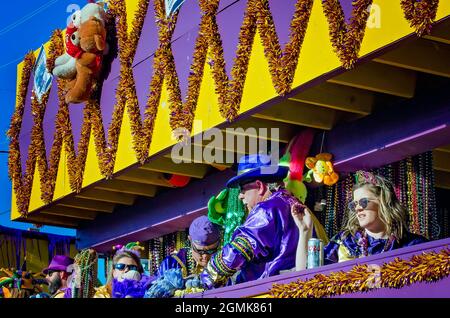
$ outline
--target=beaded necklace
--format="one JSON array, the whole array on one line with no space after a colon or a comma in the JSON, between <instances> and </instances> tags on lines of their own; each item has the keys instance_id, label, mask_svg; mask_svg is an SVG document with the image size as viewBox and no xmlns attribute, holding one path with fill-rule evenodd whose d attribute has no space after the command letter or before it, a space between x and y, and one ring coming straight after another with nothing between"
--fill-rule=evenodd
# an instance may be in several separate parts
<instances>
[{"instance_id":1,"label":"beaded necklace","mask_svg":"<svg viewBox=\"0 0 450 318\"><path fill-rule=\"evenodd\" d=\"M76 284L74 284L72 291L72 298L92 298L95 292L94 288L97 271L97 254L94 250L86 249L76 255L75 259L75 263L79 268L76 279Z\"/></svg>"},{"instance_id":2,"label":"beaded necklace","mask_svg":"<svg viewBox=\"0 0 450 318\"><path fill-rule=\"evenodd\" d=\"M186 265L188 273L188 276L194 274L194 269L195 271L196 264L194 260L192 255L192 251L191 248L188 248L188 250L186 254L186 260L187 264Z\"/></svg>"},{"instance_id":3,"label":"beaded necklace","mask_svg":"<svg viewBox=\"0 0 450 318\"><path fill-rule=\"evenodd\" d=\"M364 230L363 233L359 232L361 236L357 241L358 246L360 255L365 256L371 255L368 250L368 239L367 234ZM395 239L395 236L391 235L386 241L382 251L380 252L382 253L388 250L391 246Z\"/></svg>"}]
</instances>

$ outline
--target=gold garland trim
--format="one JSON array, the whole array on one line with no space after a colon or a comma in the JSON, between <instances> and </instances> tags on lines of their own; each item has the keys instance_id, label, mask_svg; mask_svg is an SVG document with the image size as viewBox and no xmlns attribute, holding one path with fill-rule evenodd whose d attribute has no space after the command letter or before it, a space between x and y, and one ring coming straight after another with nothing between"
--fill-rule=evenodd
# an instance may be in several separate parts
<instances>
[{"instance_id":1,"label":"gold garland trim","mask_svg":"<svg viewBox=\"0 0 450 318\"><path fill-rule=\"evenodd\" d=\"M81 191L89 141L92 129L98 160L99 169L106 178L110 178L113 174L122 120L126 107L130 119L134 152L139 162L144 163L148 158L163 83L166 82L169 95L170 129L183 128L191 130L200 91L205 63L211 66L220 113L228 121L234 120L238 115L255 34L259 30L273 84L278 94L283 95L290 92L314 0L298 0L291 23L289 41L282 51L267 0L248 0L239 36L239 40L230 79L226 73L222 42L217 23L216 16L220 0L199 0L202 15L188 82L188 90L185 103L183 104L171 46L172 37L178 18L178 13L166 18L163 0L154 0L154 10L158 29L159 45L154 55L153 70L143 121L140 112L132 66L140 36L149 6L149 0L140 0L132 25L132 30L128 32L125 0L111 0L108 17L115 20L119 50L120 72L112 120L108 128L108 136L106 140L98 97L86 102L81 135L76 155L68 107L64 102L64 81L58 80L58 92L59 108L55 123L56 127L49 161L47 162L43 133L42 120L48 96L44 96L44 102L39 105L34 101L34 124L24 176L22 172L20 157L19 136L28 84L34 63L34 54L28 53L24 61L24 69L19 87L16 110L12 118L8 135L11 139L8 171L14 187L19 212L25 217L28 209L35 166L37 161L40 177L41 199L48 204L53 198L58 167L63 141L67 157L70 189L76 192ZM328 21L332 44L344 67L351 68L357 60L372 0L356 0L353 5L352 18L347 26L339 0L323 0L323 9ZM401 4L407 18L420 34L428 32L436 15L438 0L423 0L419 3L412 0L402 0ZM51 70L57 57L64 52L64 41L61 30L55 30L51 38L47 66Z\"/></svg>"},{"instance_id":2,"label":"gold garland trim","mask_svg":"<svg viewBox=\"0 0 450 318\"><path fill-rule=\"evenodd\" d=\"M34 67L35 59L33 52L30 52L25 56L21 79L18 90L16 108L11 120L10 127L6 135L10 138L8 164L8 172L13 184L13 191L15 192L17 199L17 206L20 211L24 211L25 215L28 210L28 206L24 202L29 200L30 193L27 194L25 185L29 177L28 175L22 176L22 169L20 148L19 139L25 105L25 100L27 96L29 84L33 67Z\"/></svg>"},{"instance_id":3,"label":"gold garland trim","mask_svg":"<svg viewBox=\"0 0 450 318\"><path fill-rule=\"evenodd\" d=\"M404 12L405 18L410 22L410 26L416 29L417 36L422 36L431 32L431 28L436 16L439 3L439 0L423 0L419 1L415 0L401 0L401 6Z\"/></svg>"},{"instance_id":4,"label":"gold garland trim","mask_svg":"<svg viewBox=\"0 0 450 318\"><path fill-rule=\"evenodd\" d=\"M373 290L375 285L379 288L401 288L419 282L434 282L442 279L450 275L450 249L446 248L438 253L434 252L424 253L420 255L415 255L409 260L402 260L398 258L381 266L381 276L377 282L371 269L367 264L354 266L349 272L333 272L327 275L321 274L314 275L314 278L303 281L301 280L287 284L274 284L270 292L270 298L319 298L358 292L367 292Z\"/></svg>"},{"instance_id":5,"label":"gold garland trim","mask_svg":"<svg viewBox=\"0 0 450 318\"><path fill-rule=\"evenodd\" d=\"M348 69L352 68L358 59L358 55L364 35L367 21L370 15L369 8L373 1L374 0L355 0L353 3L352 14L349 25L345 21L345 16L340 3L340 0L324 0L322 3L324 12L329 24L329 32L332 45L343 66Z\"/></svg>"}]
</instances>

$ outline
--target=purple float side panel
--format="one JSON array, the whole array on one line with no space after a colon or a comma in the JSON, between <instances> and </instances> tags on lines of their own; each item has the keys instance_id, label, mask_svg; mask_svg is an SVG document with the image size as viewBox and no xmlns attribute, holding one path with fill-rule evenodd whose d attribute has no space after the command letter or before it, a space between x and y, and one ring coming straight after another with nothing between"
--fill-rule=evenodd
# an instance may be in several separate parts
<instances>
[{"instance_id":1,"label":"purple float side panel","mask_svg":"<svg viewBox=\"0 0 450 318\"><path fill-rule=\"evenodd\" d=\"M118 77L115 79L104 83L102 90L101 97L101 110L103 126L104 126L105 137L107 139L109 126L112 119L115 103L116 105L116 91L119 81Z\"/></svg>"},{"instance_id":2,"label":"purple float side panel","mask_svg":"<svg viewBox=\"0 0 450 318\"><path fill-rule=\"evenodd\" d=\"M150 1L148 9L144 23L134 59L134 65L140 63L154 54L159 45L158 38L158 29L155 20L156 20L154 8L154 1Z\"/></svg>"},{"instance_id":3,"label":"purple float side panel","mask_svg":"<svg viewBox=\"0 0 450 318\"><path fill-rule=\"evenodd\" d=\"M181 95L184 102L187 94L188 86L188 79L191 71L191 67L195 46L196 38L198 34L198 26L197 26L186 33L174 42L172 44L172 50L174 58L176 71L178 75L179 83Z\"/></svg>"},{"instance_id":4,"label":"purple float side panel","mask_svg":"<svg viewBox=\"0 0 450 318\"><path fill-rule=\"evenodd\" d=\"M53 79L49 97L46 107L43 122L43 128L44 140L46 151L46 156L48 161L50 158L51 149L53 144L55 131L56 131L56 126L55 122L57 113L59 108L58 91L58 87L56 78L54 77Z\"/></svg>"},{"instance_id":5,"label":"purple float side panel","mask_svg":"<svg viewBox=\"0 0 450 318\"><path fill-rule=\"evenodd\" d=\"M179 10L177 21L177 24L175 28L172 40L175 40L193 29L198 27L200 23L201 19L201 12L198 1L186 0L182 5Z\"/></svg>"},{"instance_id":6,"label":"purple float side panel","mask_svg":"<svg viewBox=\"0 0 450 318\"><path fill-rule=\"evenodd\" d=\"M346 23L349 23L351 18L352 10L353 7L352 2L355 0L340 0L341 6L345 16Z\"/></svg>"},{"instance_id":7,"label":"purple float side panel","mask_svg":"<svg viewBox=\"0 0 450 318\"><path fill-rule=\"evenodd\" d=\"M76 155L78 154L78 145L79 141L81 138L81 134L83 122L83 111L85 107L85 103L81 103L79 104L70 104L68 105L69 109L69 115L72 128L72 132L74 143L74 147Z\"/></svg>"},{"instance_id":8,"label":"purple float side panel","mask_svg":"<svg viewBox=\"0 0 450 318\"><path fill-rule=\"evenodd\" d=\"M150 93L150 83L152 79L153 73L153 55L152 57L144 60L136 66L133 69L136 91L137 96L141 115L141 120L143 120L147 101Z\"/></svg>"},{"instance_id":9,"label":"purple float side panel","mask_svg":"<svg viewBox=\"0 0 450 318\"><path fill-rule=\"evenodd\" d=\"M384 288L374 289L369 292L365 293L358 292L358 293L347 294L334 297L335 298L435 298L450 297L450 277L447 277L439 281L430 283L424 282L417 283L397 289Z\"/></svg>"},{"instance_id":10,"label":"purple float side panel","mask_svg":"<svg viewBox=\"0 0 450 318\"><path fill-rule=\"evenodd\" d=\"M338 161L335 162L335 168L341 172L351 172L360 169L369 169L382 166L387 163L395 162L403 159L409 156L413 156L449 143L450 141L450 127L447 125L441 125L436 127L409 137L395 141L378 149L371 150L353 157Z\"/></svg>"},{"instance_id":11,"label":"purple float side panel","mask_svg":"<svg viewBox=\"0 0 450 318\"><path fill-rule=\"evenodd\" d=\"M28 150L31 143L31 131L34 123L31 108L31 100L33 87L34 79L33 73L31 73L29 82L28 86L27 95L25 99L24 111L22 119L22 122L20 130L19 141L21 159L22 171L24 174L26 167L26 161L28 157Z\"/></svg>"},{"instance_id":12,"label":"purple float side panel","mask_svg":"<svg viewBox=\"0 0 450 318\"><path fill-rule=\"evenodd\" d=\"M297 0L285 0L281 1L277 0L269 0L270 9L273 19L281 48L283 49L288 41L289 43L290 25L295 12L295 7Z\"/></svg>"},{"instance_id":13,"label":"purple float side panel","mask_svg":"<svg viewBox=\"0 0 450 318\"><path fill-rule=\"evenodd\" d=\"M194 179L184 188L165 189L154 198L139 197L133 206L117 206L114 213L99 214L94 222L83 222L77 230L77 248L81 249L93 246L99 251L109 251L113 243L124 243L135 240L144 241L157 236L167 234L185 228L194 217L205 213L205 206L211 196L215 195L225 188L225 182L235 174L231 169L220 172L213 173L202 179Z\"/></svg>"},{"instance_id":14,"label":"purple float side panel","mask_svg":"<svg viewBox=\"0 0 450 318\"><path fill-rule=\"evenodd\" d=\"M392 106L384 112L378 112L354 122L341 124L326 134L324 149L334 155L335 165L338 172L354 171L358 169L366 169L383 165L400 160L408 156L415 155L450 143L450 100L444 86L434 88L436 89L419 92L413 100L407 100ZM315 144L320 144L320 140L316 139Z\"/></svg>"},{"instance_id":15,"label":"purple float side panel","mask_svg":"<svg viewBox=\"0 0 450 318\"><path fill-rule=\"evenodd\" d=\"M268 293L274 284L285 284L297 281L299 278L303 281L314 278L315 275L320 274L328 275L332 272L347 271L351 270L356 264L369 264L375 266L381 266L385 263L393 261L397 258L408 260L415 255L419 255L425 252L439 252L447 247L450 242L450 238L434 241L391 251L354 260L333 264L317 268L295 272L291 272L258 280L213 290L207 291L203 294L186 295L186 297L201 298L225 298L248 297ZM427 287L420 289L413 284L409 289L404 289L400 292L396 289L390 289L384 288L377 291L378 295L373 297L418 297L422 297L426 296L428 292ZM431 289L434 297L450 297L450 276L440 281ZM367 294L349 294L348 297L367 297L371 292Z\"/></svg>"},{"instance_id":16,"label":"purple float side panel","mask_svg":"<svg viewBox=\"0 0 450 318\"><path fill-rule=\"evenodd\" d=\"M239 1L218 14L216 18L218 26L218 30L220 34L222 42L223 51L225 62L225 68L228 76L231 80L231 71L234 64L234 59L236 56L236 51L238 46L240 29L243 22L244 14L246 6L246 1Z\"/></svg>"}]
</instances>

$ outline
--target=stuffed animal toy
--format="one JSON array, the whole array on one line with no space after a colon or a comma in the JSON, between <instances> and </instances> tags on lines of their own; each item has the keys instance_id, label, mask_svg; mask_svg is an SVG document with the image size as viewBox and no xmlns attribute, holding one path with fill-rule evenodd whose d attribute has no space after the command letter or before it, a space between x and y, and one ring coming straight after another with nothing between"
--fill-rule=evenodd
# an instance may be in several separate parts
<instances>
[{"instance_id":1,"label":"stuffed animal toy","mask_svg":"<svg viewBox=\"0 0 450 318\"><path fill-rule=\"evenodd\" d=\"M83 23L87 22L91 17L95 17L96 18L105 26L105 20L106 14L104 10L104 2L99 2L95 3L89 3L87 4L81 9L80 14L80 24Z\"/></svg>"},{"instance_id":2,"label":"stuffed animal toy","mask_svg":"<svg viewBox=\"0 0 450 318\"><path fill-rule=\"evenodd\" d=\"M55 66L52 72L53 75L62 79L71 80L75 78L77 70L76 67L76 60L80 57L83 52L80 46L80 40L78 30L81 24L88 21L92 17L96 17L105 27L105 16L104 5L103 1L98 3L89 3L80 10L75 11L70 18L70 23L66 30L65 45L66 43L66 52L55 60ZM103 49L105 55L107 50Z\"/></svg>"},{"instance_id":3,"label":"stuffed animal toy","mask_svg":"<svg viewBox=\"0 0 450 318\"><path fill-rule=\"evenodd\" d=\"M106 29L100 20L93 16L91 16L89 20L81 24L78 30L80 38L80 46L83 51L79 58L76 61L76 69L77 73L75 79L68 83L67 87L68 91L66 95L66 103L79 103L87 101L89 98L100 73L103 50L105 49L106 33Z\"/></svg>"},{"instance_id":4,"label":"stuffed animal toy","mask_svg":"<svg viewBox=\"0 0 450 318\"><path fill-rule=\"evenodd\" d=\"M82 50L80 46L80 41L78 29L79 28L72 24L67 27L65 40L66 46L66 52L55 60L55 66L52 72L54 76L64 79L69 80L75 78L76 74L76 59L80 57L82 53Z\"/></svg>"},{"instance_id":5,"label":"stuffed animal toy","mask_svg":"<svg viewBox=\"0 0 450 318\"><path fill-rule=\"evenodd\" d=\"M314 157L310 157L306 158L306 166L310 169L306 175L304 179L308 182L312 181L311 175L313 176L315 181L319 183L323 183L330 186L336 183L339 178L338 174L334 170L333 165L331 161L332 155L328 153L320 153Z\"/></svg>"}]
</instances>

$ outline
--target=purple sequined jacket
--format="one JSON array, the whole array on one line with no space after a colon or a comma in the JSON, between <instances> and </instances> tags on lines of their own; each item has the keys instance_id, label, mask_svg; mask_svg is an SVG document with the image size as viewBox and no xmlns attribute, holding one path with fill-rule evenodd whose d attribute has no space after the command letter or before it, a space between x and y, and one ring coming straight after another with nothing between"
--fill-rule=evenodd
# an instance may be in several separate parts
<instances>
[{"instance_id":1,"label":"purple sequined jacket","mask_svg":"<svg viewBox=\"0 0 450 318\"><path fill-rule=\"evenodd\" d=\"M280 270L292 269L295 265L296 248L299 237L299 232L291 216L290 207L297 199L284 190L279 190L271 195L268 199L256 205L249 214L244 224L236 229L230 243L224 246L222 250L214 255L201 275L201 281L206 288L219 287L225 285L228 279L240 270L237 276L236 283L249 281L279 274Z\"/></svg>"}]
</instances>

